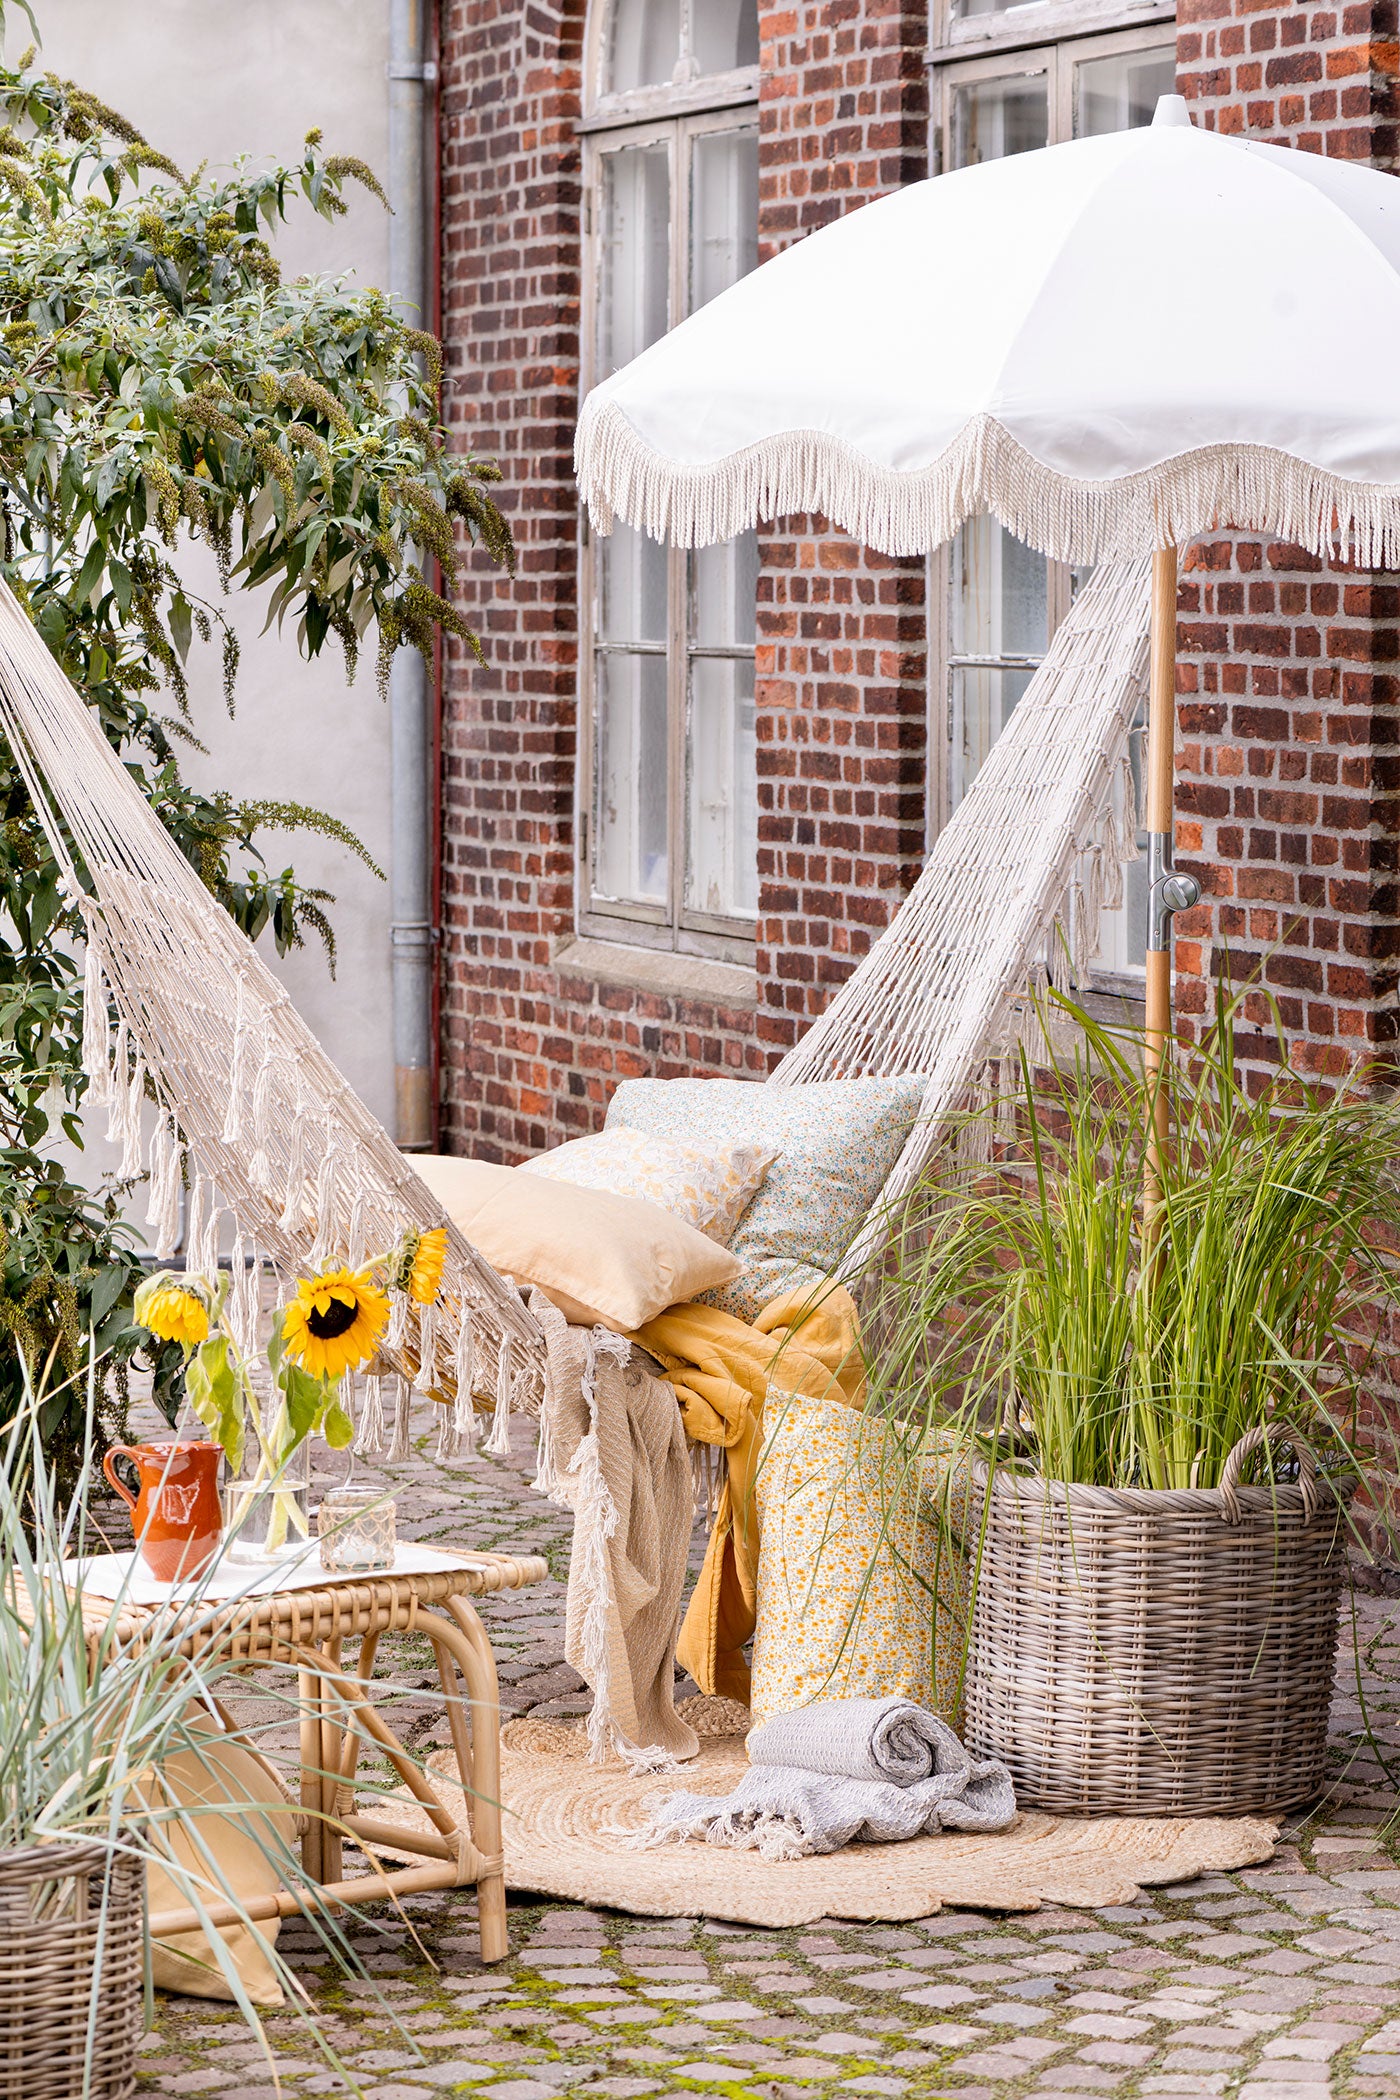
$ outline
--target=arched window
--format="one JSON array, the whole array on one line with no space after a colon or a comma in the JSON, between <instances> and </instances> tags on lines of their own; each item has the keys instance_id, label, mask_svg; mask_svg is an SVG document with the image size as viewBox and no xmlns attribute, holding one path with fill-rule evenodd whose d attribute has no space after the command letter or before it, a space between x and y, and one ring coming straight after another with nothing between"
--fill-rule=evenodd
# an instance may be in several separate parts
<instances>
[{"instance_id":1,"label":"arched window","mask_svg":"<svg viewBox=\"0 0 1400 2100\"><path fill-rule=\"evenodd\" d=\"M667 549L620 525L606 541L584 541L582 560L580 930L601 937L740 960L750 954L757 899L753 664L757 562L754 536L693 554ZM589 19L585 137L584 387L597 382L754 266L757 259L757 0L594 0Z\"/></svg>"}]
</instances>

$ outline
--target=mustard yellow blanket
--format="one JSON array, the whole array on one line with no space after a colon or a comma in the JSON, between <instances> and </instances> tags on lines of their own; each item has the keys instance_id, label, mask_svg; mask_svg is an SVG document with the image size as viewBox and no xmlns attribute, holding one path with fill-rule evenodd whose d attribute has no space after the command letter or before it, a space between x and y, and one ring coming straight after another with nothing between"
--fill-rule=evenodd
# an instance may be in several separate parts
<instances>
[{"instance_id":1,"label":"mustard yellow blanket","mask_svg":"<svg viewBox=\"0 0 1400 2100\"><path fill-rule=\"evenodd\" d=\"M827 1285L816 1298L809 1292L785 1294L764 1308L752 1326L703 1303L675 1306L635 1332L631 1338L661 1362L677 1394L689 1438L725 1451L725 1476L705 1561L685 1618L676 1654L702 1691L749 1702L750 1672L742 1651L754 1632L759 1535L752 1477L762 1448L763 1407L770 1388L862 1407L866 1394L855 1305L843 1287Z\"/></svg>"}]
</instances>

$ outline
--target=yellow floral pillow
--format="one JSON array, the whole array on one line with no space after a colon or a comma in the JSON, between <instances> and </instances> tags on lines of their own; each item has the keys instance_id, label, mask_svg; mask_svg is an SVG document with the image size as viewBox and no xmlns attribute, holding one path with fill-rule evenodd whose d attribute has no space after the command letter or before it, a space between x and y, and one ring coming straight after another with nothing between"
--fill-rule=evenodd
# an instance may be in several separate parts
<instances>
[{"instance_id":1,"label":"yellow floral pillow","mask_svg":"<svg viewBox=\"0 0 1400 2100\"><path fill-rule=\"evenodd\" d=\"M778 1154L775 1148L744 1142L698 1146L625 1128L613 1128L566 1143L523 1164L522 1171L657 1204L722 1245L728 1242Z\"/></svg>"},{"instance_id":2,"label":"yellow floral pillow","mask_svg":"<svg viewBox=\"0 0 1400 2100\"><path fill-rule=\"evenodd\" d=\"M966 1563L940 1539L938 1526L928 1520L921 1494L922 1468L887 1423L839 1403L771 1392L764 1412L765 1447L754 1485L761 1530L752 1661L751 1707L754 1725L815 1701L896 1694L936 1710L957 1727L967 1588Z\"/></svg>"}]
</instances>

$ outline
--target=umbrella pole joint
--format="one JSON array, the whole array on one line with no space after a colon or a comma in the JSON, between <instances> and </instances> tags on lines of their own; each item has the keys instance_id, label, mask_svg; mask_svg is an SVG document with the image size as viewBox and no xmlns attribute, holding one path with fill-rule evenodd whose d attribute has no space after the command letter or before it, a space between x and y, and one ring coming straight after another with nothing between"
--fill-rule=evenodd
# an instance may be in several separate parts
<instances>
[{"instance_id":1,"label":"umbrella pole joint","mask_svg":"<svg viewBox=\"0 0 1400 2100\"><path fill-rule=\"evenodd\" d=\"M1171 831L1154 832L1149 835L1149 928L1147 944L1149 951L1169 954L1171 942L1171 920L1177 912L1190 908L1200 901L1201 886L1197 878L1175 868L1173 857L1173 836Z\"/></svg>"}]
</instances>

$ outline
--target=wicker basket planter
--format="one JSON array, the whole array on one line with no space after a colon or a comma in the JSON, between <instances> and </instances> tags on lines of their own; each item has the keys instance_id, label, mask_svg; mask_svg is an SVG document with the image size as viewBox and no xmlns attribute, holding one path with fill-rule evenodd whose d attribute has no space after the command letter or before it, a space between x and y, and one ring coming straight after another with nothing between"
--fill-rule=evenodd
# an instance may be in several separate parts
<instances>
[{"instance_id":1,"label":"wicker basket planter","mask_svg":"<svg viewBox=\"0 0 1400 2100\"><path fill-rule=\"evenodd\" d=\"M96 1843L36 1845L0 1854L0 2100L126 2100L135 2092L137 2047L143 2030L143 1869L140 1860L113 1856ZM89 2050L95 1974L96 2008Z\"/></svg>"},{"instance_id":2,"label":"wicker basket planter","mask_svg":"<svg viewBox=\"0 0 1400 2100\"><path fill-rule=\"evenodd\" d=\"M1198 1816L1282 1810L1312 1800L1322 1784L1345 1552L1344 1506L1300 1441L1298 1485L1240 1487L1241 1464L1261 1439L1253 1432L1229 1456L1219 1490L1112 1490L1057 1483L1000 1469L994 1477L973 1611L967 1723L969 1743L1008 1762L1022 1805L1069 1813Z\"/></svg>"}]
</instances>

